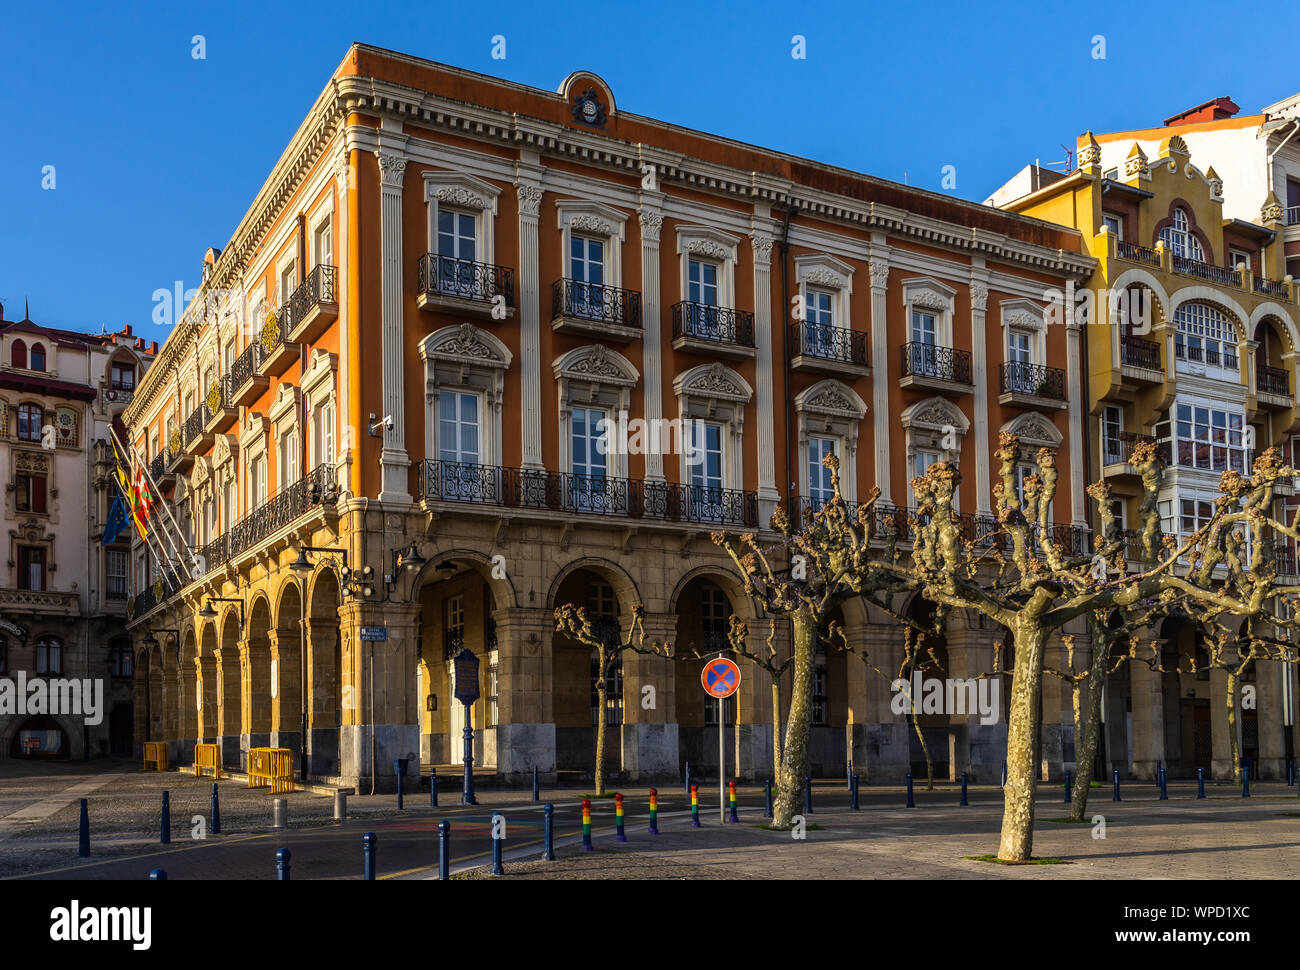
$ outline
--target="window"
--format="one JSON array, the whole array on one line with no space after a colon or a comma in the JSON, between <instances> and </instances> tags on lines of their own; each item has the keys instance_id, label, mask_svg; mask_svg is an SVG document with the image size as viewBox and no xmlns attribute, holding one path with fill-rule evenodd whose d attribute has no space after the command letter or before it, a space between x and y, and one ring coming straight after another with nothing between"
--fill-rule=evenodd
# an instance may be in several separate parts
<instances>
[{"instance_id":1,"label":"window","mask_svg":"<svg viewBox=\"0 0 1300 970\"><path fill-rule=\"evenodd\" d=\"M314 252L314 265L333 265L333 237L332 220L328 216L317 224L314 234L313 248Z\"/></svg>"},{"instance_id":2,"label":"window","mask_svg":"<svg viewBox=\"0 0 1300 970\"><path fill-rule=\"evenodd\" d=\"M235 342L233 336L223 344L222 361L222 374L229 374L236 358L235 349Z\"/></svg>"},{"instance_id":3,"label":"window","mask_svg":"<svg viewBox=\"0 0 1300 970\"><path fill-rule=\"evenodd\" d=\"M281 305L285 304L296 288L297 282L297 259L292 259L280 270L279 279L279 301Z\"/></svg>"},{"instance_id":4,"label":"window","mask_svg":"<svg viewBox=\"0 0 1300 970\"><path fill-rule=\"evenodd\" d=\"M1213 514L1213 502L1191 498L1181 498L1179 504L1179 533L1184 536L1192 534L1209 522Z\"/></svg>"},{"instance_id":5,"label":"window","mask_svg":"<svg viewBox=\"0 0 1300 970\"><path fill-rule=\"evenodd\" d=\"M1184 303L1174 311L1174 320L1177 326L1175 338L1175 354L1177 359L1206 365L1237 372L1239 364L1237 354L1237 329L1226 314L1214 307L1198 303Z\"/></svg>"},{"instance_id":6,"label":"window","mask_svg":"<svg viewBox=\"0 0 1300 970\"><path fill-rule=\"evenodd\" d=\"M15 476L15 510L22 512L39 513L43 514L47 512L46 497L46 476L21 473Z\"/></svg>"},{"instance_id":7,"label":"window","mask_svg":"<svg viewBox=\"0 0 1300 970\"><path fill-rule=\"evenodd\" d=\"M911 473L910 477L922 477L926 475L929 468L940 460L942 456L939 452L927 449L917 449L913 456Z\"/></svg>"},{"instance_id":8,"label":"window","mask_svg":"<svg viewBox=\"0 0 1300 970\"><path fill-rule=\"evenodd\" d=\"M1172 252L1174 256L1197 261L1204 261L1204 250L1199 240L1191 230L1189 218L1182 208L1174 208L1172 218L1172 223L1160 231L1159 237Z\"/></svg>"},{"instance_id":9,"label":"window","mask_svg":"<svg viewBox=\"0 0 1300 970\"><path fill-rule=\"evenodd\" d=\"M1123 233L1123 222L1121 218L1114 215L1103 213L1103 221L1108 233L1121 240L1124 238Z\"/></svg>"},{"instance_id":10,"label":"window","mask_svg":"<svg viewBox=\"0 0 1300 970\"><path fill-rule=\"evenodd\" d=\"M704 585L701 590L700 610L704 652L711 654L730 650L728 635L730 626L729 619L732 613L729 602L721 589L712 585ZM725 700L723 706L726 725L735 724L736 695L734 694ZM717 725L717 702L706 702L704 708L706 725Z\"/></svg>"},{"instance_id":11,"label":"window","mask_svg":"<svg viewBox=\"0 0 1300 970\"><path fill-rule=\"evenodd\" d=\"M135 386L135 368L133 364L129 364L114 362L111 368L111 382L113 388L121 390L133 390Z\"/></svg>"},{"instance_id":12,"label":"window","mask_svg":"<svg viewBox=\"0 0 1300 970\"><path fill-rule=\"evenodd\" d=\"M27 369L27 349L25 343L21 340L15 340L11 346L11 367Z\"/></svg>"},{"instance_id":13,"label":"window","mask_svg":"<svg viewBox=\"0 0 1300 970\"><path fill-rule=\"evenodd\" d=\"M250 492L249 496L250 512L265 502L267 489L267 461L265 455L259 455L250 466Z\"/></svg>"},{"instance_id":14,"label":"window","mask_svg":"<svg viewBox=\"0 0 1300 970\"><path fill-rule=\"evenodd\" d=\"M911 317L911 342L931 346L935 345L937 330L935 317L934 313L913 309Z\"/></svg>"},{"instance_id":15,"label":"window","mask_svg":"<svg viewBox=\"0 0 1300 970\"><path fill-rule=\"evenodd\" d=\"M1026 463L1019 463L1015 469L1015 477L1016 495L1022 509L1025 509L1025 484L1030 477L1037 474L1038 470L1035 465Z\"/></svg>"},{"instance_id":16,"label":"window","mask_svg":"<svg viewBox=\"0 0 1300 970\"><path fill-rule=\"evenodd\" d=\"M710 306L718 306L719 290L718 282L719 268L717 264L692 258L688 260L688 276L687 301Z\"/></svg>"},{"instance_id":17,"label":"window","mask_svg":"<svg viewBox=\"0 0 1300 970\"><path fill-rule=\"evenodd\" d=\"M1010 329L1008 333L1008 362L1019 364L1032 364L1032 335L1025 331Z\"/></svg>"},{"instance_id":18,"label":"window","mask_svg":"<svg viewBox=\"0 0 1300 970\"><path fill-rule=\"evenodd\" d=\"M591 408L574 408L572 414L572 448L571 471L576 476L588 476L598 479L605 478L607 466L607 413L603 410Z\"/></svg>"},{"instance_id":19,"label":"window","mask_svg":"<svg viewBox=\"0 0 1300 970\"><path fill-rule=\"evenodd\" d=\"M813 676L811 684L812 704L811 723L816 726L825 726L829 724L828 713L826 641L818 635L815 648Z\"/></svg>"},{"instance_id":20,"label":"window","mask_svg":"<svg viewBox=\"0 0 1300 970\"><path fill-rule=\"evenodd\" d=\"M205 542L211 542L216 538L217 518L216 501L214 496L210 495L204 504L203 534Z\"/></svg>"},{"instance_id":21,"label":"window","mask_svg":"<svg viewBox=\"0 0 1300 970\"><path fill-rule=\"evenodd\" d=\"M463 646L465 618L463 597L458 595L449 597L445 600L444 611L445 620L444 631L444 652L447 657L453 656Z\"/></svg>"},{"instance_id":22,"label":"window","mask_svg":"<svg viewBox=\"0 0 1300 970\"><path fill-rule=\"evenodd\" d=\"M334 444L335 426L334 404L332 399L315 407L313 419L313 455L317 468L321 465L333 465L335 458Z\"/></svg>"},{"instance_id":23,"label":"window","mask_svg":"<svg viewBox=\"0 0 1300 970\"><path fill-rule=\"evenodd\" d=\"M32 404L21 404L18 409L18 436L20 440L35 442L40 442L43 420L43 413L40 406Z\"/></svg>"},{"instance_id":24,"label":"window","mask_svg":"<svg viewBox=\"0 0 1300 970\"><path fill-rule=\"evenodd\" d=\"M834 327L834 304L835 294L826 290L808 287L805 292L806 322L811 325L821 327Z\"/></svg>"},{"instance_id":25,"label":"window","mask_svg":"<svg viewBox=\"0 0 1300 970\"><path fill-rule=\"evenodd\" d=\"M834 438L810 436L808 440L807 465L808 481L808 497L810 506L814 511L832 500L833 493L831 470L822 464L822 459L836 450Z\"/></svg>"},{"instance_id":26,"label":"window","mask_svg":"<svg viewBox=\"0 0 1300 970\"><path fill-rule=\"evenodd\" d=\"M1252 265L1251 254L1243 250L1235 248L1230 248L1228 254L1228 259L1227 264L1228 268L1235 270L1239 264L1244 264L1248 270Z\"/></svg>"},{"instance_id":27,"label":"window","mask_svg":"<svg viewBox=\"0 0 1300 970\"><path fill-rule=\"evenodd\" d=\"M282 489L292 484L298 480L299 474L300 451L298 430L294 429L284 433L281 439L281 449L279 459L279 464Z\"/></svg>"},{"instance_id":28,"label":"window","mask_svg":"<svg viewBox=\"0 0 1300 970\"><path fill-rule=\"evenodd\" d=\"M1103 464L1110 464L1122 463L1126 457L1123 443L1119 436L1123 431L1123 413L1120 407L1109 405L1104 407L1102 417L1102 430Z\"/></svg>"},{"instance_id":29,"label":"window","mask_svg":"<svg viewBox=\"0 0 1300 970\"><path fill-rule=\"evenodd\" d=\"M472 268L462 264L475 262L477 253L476 228L476 219L473 215L455 210L439 208L438 213L437 241L439 260L439 286L445 292L457 292L464 283L473 279Z\"/></svg>"},{"instance_id":30,"label":"window","mask_svg":"<svg viewBox=\"0 0 1300 970\"><path fill-rule=\"evenodd\" d=\"M45 350L42 344L37 343L32 346L31 351L30 369L34 370L43 371L46 369L46 357Z\"/></svg>"},{"instance_id":31,"label":"window","mask_svg":"<svg viewBox=\"0 0 1300 970\"><path fill-rule=\"evenodd\" d=\"M224 530L228 531L232 528L237 516L236 503L236 483L232 470L228 475L225 485L224 504Z\"/></svg>"},{"instance_id":32,"label":"window","mask_svg":"<svg viewBox=\"0 0 1300 970\"><path fill-rule=\"evenodd\" d=\"M35 651L36 674L57 675L62 675L62 643L57 637L43 637L37 640Z\"/></svg>"},{"instance_id":33,"label":"window","mask_svg":"<svg viewBox=\"0 0 1300 970\"><path fill-rule=\"evenodd\" d=\"M106 598L116 600L127 599L127 553L123 550L108 549L105 554L106 594Z\"/></svg>"},{"instance_id":34,"label":"window","mask_svg":"<svg viewBox=\"0 0 1300 970\"><path fill-rule=\"evenodd\" d=\"M723 428L721 424L712 422L703 422L696 420L691 423L692 450L691 455L696 459L691 467L691 482L694 487L710 490L720 490L723 484Z\"/></svg>"},{"instance_id":35,"label":"window","mask_svg":"<svg viewBox=\"0 0 1300 970\"><path fill-rule=\"evenodd\" d=\"M617 616L617 600L610 585L602 582L591 583L588 592L588 612L595 634L608 642L622 639ZM617 725L622 723L622 699L623 677L621 656L615 656L606 673L606 725ZM592 723L594 727L597 723L599 695L597 689L599 670L599 654L594 648L591 653L591 668L590 672Z\"/></svg>"},{"instance_id":36,"label":"window","mask_svg":"<svg viewBox=\"0 0 1300 970\"><path fill-rule=\"evenodd\" d=\"M496 725L498 721L498 699L499 693L498 662L494 659L489 662L487 669L486 716L486 726L491 727Z\"/></svg>"},{"instance_id":37,"label":"window","mask_svg":"<svg viewBox=\"0 0 1300 970\"><path fill-rule=\"evenodd\" d=\"M1174 429L1177 445L1177 466L1222 472L1231 469L1245 475L1247 466L1247 457L1244 445L1244 414L1197 404L1179 402L1175 410L1176 420Z\"/></svg>"},{"instance_id":38,"label":"window","mask_svg":"<svg viewBox=\"0 0 1300 970\"><path fill-rule=\"evenodd\" d=\"M444 462L473 465L479 464L481 460L479 418L479 398L475 394L456 392L443 392L439 397L439 437L440 459Z\"/></svg>"},{"instance_id":39,"label":"window","mask_svg":"<svg viewBox=\"0 0 1300 970\"><path fill-rule=\"evenodd\" d=\"M109 654L110 676L116 678L129 678L133 676L133 659L129 642L115 641L110 647Z\"/></svg>"}]
</instances>

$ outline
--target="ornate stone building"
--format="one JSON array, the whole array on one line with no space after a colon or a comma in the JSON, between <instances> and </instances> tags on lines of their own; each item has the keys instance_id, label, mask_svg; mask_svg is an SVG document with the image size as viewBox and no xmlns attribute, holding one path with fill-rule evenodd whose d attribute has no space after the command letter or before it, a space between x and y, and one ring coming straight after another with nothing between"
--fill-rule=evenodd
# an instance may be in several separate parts
<instances>
[{"instance_id":1,"label":"ornate stone building","mask_svg":"<svg viewBox=\"0 0 1300 970\"><path fill-rule=\"evenodd\" d=\"M390 786L393 757L422 767L459 762L464 719L450 658L464 646L480 658L475 757L506 777L590 773L597 716L611 724L610 767L636 779L678 775L684 761L716 765L715 706L705 704L697 665L628 654L612 679L608 711L597 711L590 652L554 631L558 604L583 604L614 637L643 604L649 636L706 650L720 645L730 614L744 616L759 647L767 629L709 532L752 531L777 544L766 524L778 504L806 516L830 495L821 455L840 454L846 499L856 502L875 484L888 505L910 504L908 479L945 454L963 465L960 511L972 531L991 511L990 461L999 428L1023 433L1028 474L1037 444L1059 448L1058 530L1077 544L1086 540L1083 473L1081 333L1045 323L1047 293L1087 279L1094 264L1075 231L626 113L601 78L578 71L551 93L360 45L349 50L224 249L207 254L203 289L165 345L126 418L133 438L199 557L172 574L138 549L131 627L138 647L139 736L169 740L183 759L196 739L219 740L233 765L251 745L289 746L315 776ZM889 684L832 648L818 658L814 770L839 773L849 757L872 779L898 778L920 756L905 721L891 712ZM995 772L1006 728L940 714L926 717L944 771ZM731 719L739 773L761 774L771 762L772 708L763 672L749 669ZM953 615L943 651L953 677L987 667L999 632ZM841 619L885 670L902 654L898 626L851 603ZM1068 744L1069 705L1049 711L1043 759L1059 772Z\"/></svg>"}]
</instances>

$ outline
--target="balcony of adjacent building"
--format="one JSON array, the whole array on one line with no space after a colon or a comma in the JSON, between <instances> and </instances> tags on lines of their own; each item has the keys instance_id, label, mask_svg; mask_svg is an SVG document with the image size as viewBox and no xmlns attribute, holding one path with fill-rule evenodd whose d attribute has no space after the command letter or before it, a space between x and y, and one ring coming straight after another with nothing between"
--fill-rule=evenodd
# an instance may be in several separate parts
<instances>
[{"instance_id":1,"label":"balcony of adjacent building","mask_svg":"<svg viewBox=\"0 0 1300 970\"><path fill-rule=\"evenodd\" d=\"M200 402L188 416L181 428L183 450L192 457L210 450L214 440L214 435L208 428L213 419L206 400Z\"/></svg>"},{"instance_id":2,"label":"balcony of adjacent building","mask_svg":"<svg viewBox=\"0 0 1300 970\"><path fill-rule=\"evenodd\" d=\"M1126 335L1119 338L1120 367L1121 376L1125 381L1140 385L1156 385L1161 384L1167 379L1161 357L1161 344L1157 341L1137 336Z\"/></svg>"},{"instance_id":3,"label":"balcony of adjacent building","mask_svg":"<svg viewBox=\"0 0 1300 970\"><path fill-rule=\"evenodd\" d=\"M641 299L640 292L603 284L564 278L555 281L552 288L552 328L557 332L580 336L597 337L603 340L627 343L640 338L642 334Z\"/></svg>"},{"instance_id":4,"label":"balcony of adjacent building","mask_svg":"<svg viewBox=\"0 0 1300 970\"><path fill-rule=\"evenodd\" d=\"M913 340L900 346L901 375L898 386L907 389L935 392L948 396L958 397L974 391L972 372L972 358L969 352Z\"/></svg>"},{"instance_id":5,"label":"balcony of adjacent building","mask_svg":"<svg viewBox=\"0 0 1300 970\"><path fill-rule=\"evenodd\" d=\"M112 408L119 407L124 407L130 404L134 397L135 385L121 382L115 382L105 385L101 385L100 396L100 413L107 415Z\"/></svg>"},{"instance_id":6,"label":"balcony of adjacent building","mask_svg":"<svg viewBox=\"0 0 1300 970\"><path fill-rule=\"evenodd\" d=\"M428 506L454 506L457 515L478 511L499 517L503 510L532 511L545 517L560 514L607 517L653 523L758 528L757 496L754 492L702 484L690 484L557 472L427 459L418 468L419 498Z\"/></svg>"},{"instance_id":7,"label":"balcony of adjacent building","mask_svg":"<svg viewBox=\"0 0 1300 970\"><path fill-rule=\"evenodd\" d=\"M792 370L855 379L870 375L866 333L853 330L805 321L792 323L788 329Z\"/></svg>"},{"instance_id":8,"label":"balcony of adjacent building","mask_svg":"<svg viewBox=\"0 0 1300 970\"><path fill-rule=\"evenodd\" d=\"M230 386L230 402L234 407L251 406L269 387L270 379L261 372L262 345L260 340L255 339L238 356L231 367L229 376Z\"/></svg>"},{"instance_id":9,"label":"balcony of adjacent building","mask_svg":"<svg viewBox=\"0 0 1300 970\"><path fill-rule=\"evenodd\" d=\"M1167 467L1170 457L1168 442L1158 441L1154 436L1124 431L1108 434L1103 431L1100 439L1101 455L1102 477L1109 480L1131 479L1135 485L1140 476L1132 464L1132 458L1135 448L1142 443L1152 443L1156 445L1158 455Z\"/></svg>"},{"instance_id":10,"label":"balcony of adjacent building","mask_svg":"<svg viewBox=\"0 0 1300 970\"><path fill-rule=\"evenodd\" d=\"M449 312L485 320L504 319L514 314L515 300L514 270L508 267L429 253L418 260L417 275L417 304L421 310Z\"/></svg>"},{"instance_id":11,"label":"balcony of adjacent building","mask_svg":"<svg viewBox=\"0 0 1300 970\"><path fill-rule=\"evenodd\" d=\"M292 344L312 343L338 318L337 272L334 266L320 263L310 271L289 298L284 309L283 323L287 331L286 339Z\"/></svg>"},{"instance_id":12,"label":"balcony of adjacent building","mask_svg":"<svg viewBox=\"0 0 1300 970\"><path fill-rule=\"evenodd\" d=\"M274 312L268 312L264 318L262 328L256 339L260 346L260 352L257 357L257 368L259 375L266 377L279 377L298 359L301 349L299 345L290 341L287 336L287 328L291 320L287 300L285 306Z\"/></svg>"},{"instance_id":13,"label":"balcony of adjacent building","mask_svg":"<svg viewBox=\"0 0 1300 970\"><path fill-rule=\"evenodd\" d=\"M232 376L227 374L215 380L207 391L206 406L206 420L204 426L204 433L210 435L223 433L237 423L239 412L234 402L233 383Z\"/></svg>"},{"instance_id":14,"label":"balcony of adjacent building","mask_svg":"<svg viewBox=\"0 0 1300 970\"><path fill-rule=\"evenodd\" d=\"M1289 344L1286 338L1287 325L1271 314L1258 321L1252 334L1254 346L1250 353L1254 374L1253 401L1248 402L1248 409L1256 413L1263 410L1290 411L1295 405L1294 391L1291 376L1294 365L1294 355L1288 350Z\"/></svg>"},{"instance_id":15,"label":"balcony of adjacent building","mask_svg":"<svg viewBox=\"0 0 1300 970\"><path fill-rule=\"evenodd\" d=\"M673 349L713 356L743 358L756 356L753 313L728 308L683 301L672 306L672 319Z\"/></svg>"},{"instance_id":16,"label":"balcony of adjacent building","mask_svg":"<svg viewBox=\"0 0 1300 970\"><path fill-rule=\"evenodd\" d=\"M1002 404L1037 410L1059 410L1067 407L1066 372L1062 369L1020 361L1007 361L1000 365L999 400Z\"/></svg>"},{"instance_id":17,"label":"balcony of adjacent building","mask_svg":"<svg viewBox=\"0 0 1300 970\"><path fill-rule=\"evenodd\" d=\"M165 449L154 456L149 463L149 475L159 490L165 493L175 485L176 479L176 471L170 467L171 464L168 459L168 451Z\"/></svg>"},{"instance_id":18,"label":"balcony of adjacent building","mask_svg":"<svg viewBox=\"0 0 1300 970\"><path fill-rule=\"evenodd\" d=\"M37 618L50 617L76 617L81 613L79 592L72 591L37 590L8 587L0 587L0 612L13 616Z\"/></svg>"},{"instance_id":19,"label":"balcony of adjacent building","mask_svg":"<svg viewBox=\"0 0 1300 970\"><path fill-rule=\"evenodd\" d=\"M1255 274L1246 264L1241 268L1221 266L1190 256L1177 254L1159 242L1153 247L1142 246L1109 235L1113 247L1110 258L1141 265L1157 271L1187 278L1238 292L1243 291L1288 304L1296 304L1299 294L1290 279L1278 280ZM1119 273L1111 272L1111 278L1117 277Z\"/></svg>"}]
</instances>

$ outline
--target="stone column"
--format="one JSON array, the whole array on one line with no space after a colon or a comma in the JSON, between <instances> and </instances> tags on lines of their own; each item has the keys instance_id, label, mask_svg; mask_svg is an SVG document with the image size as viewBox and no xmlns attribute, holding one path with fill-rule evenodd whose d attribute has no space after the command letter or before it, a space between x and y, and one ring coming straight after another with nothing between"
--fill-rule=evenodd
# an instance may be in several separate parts
<instances>
[{"instance_id":1,"label":"stone column","mask_svg":"<svg viewBox=\"0 0 1300 970\"><path fill-rule=\"evenodd\" d=\"M301 670L302 654L300 633L296 630L286 631L271 629L268 634L271 648L271 747L291 749L293 756L293 764L296 772L299 762L301 735Z\"/></svg>"},{"instance_id":2,"label":"stone column","mask_svg":"<svg viewBox=\"0 0 1300 970\"><path fill-rule=\"evenodd\" d=\"M211 743L219 741L219 728L218 723L220 678L216 658L210 655L202 657L198 660L198 690L196 696L199 709L199 740L203 743Z\"/></svg>"},{"instance_id":3,"label":"stone column","mask_svg":"<svg viewBox=\"0 0 1300 970\"><path fill-rule=\"evenodd\" d=\"M520 359L519 364L521 380L522 464L524 468L540 470L545 468L542 457L541 409L540 293L538 233L540 208L543 192L540 183L541 170L536 164L536 153L523 153L531 157L529 166L520 165L516 183L519 215L519 278Z\"/></svg>"},{"instance_id":4,"label":"stone column","mask_svg":"<svg viewBox=\"0 0 1300 970\"><path fill-rule=\"evenodd\" d=\"M185 660L178 665L175 675L176 690L175 690L177 718L174 739L169 747L169 759L176 764L188 764L192 762L193 748L198 730L198 713L196 704L197 686L197 661Z\"/></svg>"},{"instance_id":5,"label":"stone column","mask_svg":"<svg viewBox=\"0 0 1300 970\"><path fill-rule=\"evenodd\" d=\"M1156 761L1164 762L1166 756L1164 738L1164 704L1161 673L1152 670L1144 663L1130 663L1132 700L1133 777L1155 781ZM1162 649L1164 642L1157 641Z\"/></svg>"},{"instance_id":6,"label":"stone column","mask_svg":"<svg viewBox=\"0 0 1300 970\"><path fill-rule=\"evenodd\" d=\"M1234 770L1228 720L1227 693L1227 671L1217 667L1210 670L1210 688L1212 744L1211 776L1217 779L1232 779ZM1241 715L1239 696L1233 699L1235 711L1235 731L1240 755ZM1230 648L1225 653L1225 661L1236 662L1236 652Z\"/></svg>"},{"instance_id":7,"label":"stone column","mask_svg":"<svg viewBox=\"0 0 1300 970\"><path fill-rule=\"evenodd\" d=\"M647 781L676 778L679 764L678 732L673 703L675 674L674 661L629 650L622 654L623 682L623 722L620 728L623 756L623 769L629 779ZM647 612L643 620L647 649L653 641L670 645L676 638L677 616ZM632 619L630 614L619 618L623 629L631 629Z\"/></svg>"},{"instance_id":8,"label":"stone column","mask_svg":"<svg viewBox=\"0 0 1300 970\"><path fill-rule=\"evenodd\" d=\"M1257 683L1256 710L1259 746L1259 769L1261 778L1286 778L1286 772L1283 706L1283 681L1285 665L1278 661L1255 661L1254 666L1257 672Z\"/></svg>"},{"instance_id":9,"label":"stone column","mask_svg":"<svg viewBox=\"0 0 1300 970\"><path fill-rule=\"evenodd\" d=\"M661 320L660 237L663 218L661 210L662 193L647 194L643 192L639 218L641 231L642 303L643 336L642 340L644 413L647 428L654 429L662 415L662 370L663 348ZM651 481L664 481L663 454L651 445L645 450L645 478ZM648 440L658 442L658 437L648 436Z\"/></svg>"},{"instance_id":10,"label":"stone column","mask_svg":"<svg viewBox=\"0 0 1300 970\"><path fill-rule=\"evenodd\" d=\"M912 739L915 735L909 715L901 705L896 713L894 701L899 693L891 689L903 656L902 634L896 620L873 617L863 629L858 642L871 661L889 680L872 671L867 674L864 720L859 729L855 721L853 759L862 780L874 783L902 783L910 766Z\"/></svg>"},{"instance_id":11,"label":"stone column","mask_svg":"<svg viewBox=\"0 0 1300 970\"><path fill-rule=\"evenodd\" d=\"M308 750L312 773L330 776L336 774L338 762L338 672L334 667L334 658L339 638L337 620L307 619L308 644L306 673L309 733Z\"/></svg>"},{"instance_id":12,"label":"stone column","mask_svg":"<svg viewBox=\"0 0 1300 970\"><path fill-rule=\"evenodd\" d=\"M875 449L874 473L875 483L880 489L879 503L886 505L892 504L890 474L892 459L890 448L889 381L889 356L887 310L887 284L889 272L889 247L877 244L877 235L883 243L883 234L873 234L872 256L869 262L871 281L871 317L873 430Z\"/></svg>"},{"instance_id":13,"label":"stone column","mask_svg":"<svg viewBox=\"0 0 1300 970\"><path fill-rule=\"evenodd\" d=\"M336 300L339 310L339 373L335 412L342 428L347 429L344 434L336 434L335 457L344 461L344 473L341 477L343 497L351 497L351 466L355 458L353 451L359 444L359 430L350 427L347 402L352 400L350 349L349 332L356 323L351 319L349 301L351 281L349 275L350 264L349 249L355 244L349 235L350 226L348 220L349 201L348 194L354 185L349 149L343 146L334 159L334 173L336 196L335 243L338 254L335 275Z\"/></svg>"},{"instance_id":14,"label":"stone column","mask_svg":"<svg viewBox=\"0 0 1300 970\"><path fill-rule=\"evenodd\" d=\"M249 640L241 640L239 644L241 663L242 712L244 725L241 735L242 762L246 766L247 749L270 746L271 716L271 691L269 659L255 664L252 651L257 650L259 657L264 654L269 657L269 644L254 644Z\"/></svg>"},{"instance_id":15,"label":"stone column","mask_svg":"<svg viewBox=\"0 0 1300 970\"><path fill-rule=\"evenodd\" d=\"M383 413L376 418L392 417L392 426L383 432L383 448L380 455L381 489L378 497L381 502L410 503L408 472L410 463L405 446L405 419L403 403L403 364L404 344L402 216L403 181L407 160L400 149L396 151L377 150L381 179L381 316Z\"/></svg>"},{"instance_id":16,"label":"stone column","mask_svg":"<svg viewBox=\"0 0 1300 970\"><path fill-rule=\"evenodd\" d=\"M780 500L782 492L775 479L775 459L776 439L774 425L773 325L785 326L787 308L783 308L774 322L771 306L771 255L774 239L770 229L769 208L764 205L756 209L753 230L750 235L753 258L755 330L755 395L757 430L759 524L766 525ZM787 422L791 418L787 409Z\"/></svg>"},{"instance_id":17,"label":"stone column","mask_svg":"<svg viewBox=\"0 0 1300 970\"><path fill-rule=\"evenodd\" d=\"M506 783L520 784L529 779L535 766L542 780L554 783L556 767L556 734L552 705L552 639L556 621L545 610L507 608L494 611L498 648L498 691L497 758L498 772Z\"/></svg>"},{"instance_id":18,"label":"stone column","mask_svg":"<svg viewBox=\"0 0 1300 970\"><path fill-rule=\"evenodd\" d=\"M220 697L218 712L217 740L221 745L222 765L239 765L242 727L242 698L240 693L241 681L241 663L237 648L219 648L216 652L216 674L219 685Z\"/></svg>"},{"instance_id":19,"label":"stone column","mask_svg":"<svg viewBox=\"0 0 1300 970\"><path fill-rule=\"evenodd\" d=\"M974 400L974 459L976 490L976 512L981 515L990 515L992 508L990 463L991 457L989 430L989 373L987 352L986 313L988 294L988 276L982 256L977 256L977 266L972 268L970 291L971 307L972 377L975 389Z\"/></svg>"}]
</instances>

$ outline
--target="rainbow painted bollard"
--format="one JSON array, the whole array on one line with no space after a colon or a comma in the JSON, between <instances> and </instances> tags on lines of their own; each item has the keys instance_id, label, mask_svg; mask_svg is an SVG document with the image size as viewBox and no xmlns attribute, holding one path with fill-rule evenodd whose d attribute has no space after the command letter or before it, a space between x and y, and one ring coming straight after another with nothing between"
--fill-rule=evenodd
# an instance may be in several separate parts
<instances>
[{"instance_id":1,"label":"rainbow painted bollard","mask_svg":"<svg viewBox=\"0 0 1300 970\"><path fill-rule=\"evenodd\" d=\"M625 811L622 793L616 793L615 800L616 841L621 842L626 842L627 838L625 834Z\"/></svg>"},{"instance_id":2,"label":"rainbow painted bollard","mask_svg":"<svg viewBox=\"0 0 1300 970\"><path fill-rule=\"evenodd\" d=\"M589 852L593 850L591 835L591 803L589 798L582 801L582 834L583 840L582 847L583 851Z\"/></svg>"},{"instance_id":3,"label":"rainbow painted bollard","mask_svg":"<svg viewBox=\"0 0 1300 970\"><path fill-rule=\"evenodd\" d=\"M651 788L649 794L649 834L655 835L659 834L657 823L657 789Z\"/></svg>"},{"instance_id":4,"label":"rainbow painted bollard","mask_svg":"<svg viewBox=\"0 0 1300 970\"><path fill-rule=\"evenodd\" d=\"M730 823L738 823L737 806L736 781L732 780L728 782L729 794L729 816L727 820Z\"/></svg>"},{"instance_id":5,"label":"rainbow painted bollard","mask_svg":"<svg viewBox=\"0 0 1300 970\"><path fill-rule=\"evenodd\" d=\"M691 828L697 828L701 827L699 816L699 807L698 786L692 785L690 789L692 817Z\"/></svg>"}]
</instances>

